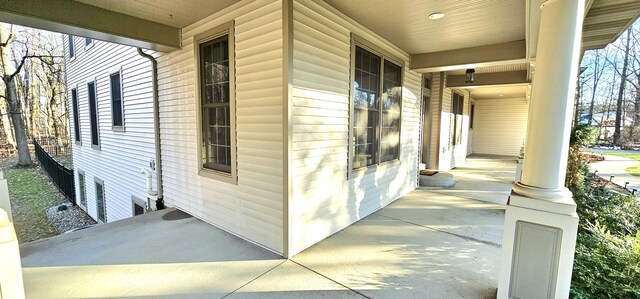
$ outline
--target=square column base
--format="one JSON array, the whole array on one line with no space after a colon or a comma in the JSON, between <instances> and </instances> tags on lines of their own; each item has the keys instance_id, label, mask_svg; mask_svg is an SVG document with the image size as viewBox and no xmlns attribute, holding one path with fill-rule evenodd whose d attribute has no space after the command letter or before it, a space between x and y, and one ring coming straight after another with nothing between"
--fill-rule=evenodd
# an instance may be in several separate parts
<instances>
[{"instance_id":1,"label":"square column base","mask_svg":"<svg viewBox=\"0 0 640 299\"><path fill-rule=\"evenodd\" d=\"M522 196L512 192L506 211L499 281L497 298L568 298L571 280L578 224L578 217L575 211L575 204L571 198L557 203ZM568 209L572 204L574 209Z\"/></svg>"},{"instance_id":2,"label":"square column base","mask_svg":"<svg viewBox=\"0 0 640 299\"><path fill-rule=\"evenodd\" d=\"M4 298L21 299L25 298L22 273L21 262L18 243L13 225L9 222L4 222L2 218L7 216L1 215L5 212L0 208L0 299Z\"/></svg>"}]
</instances>

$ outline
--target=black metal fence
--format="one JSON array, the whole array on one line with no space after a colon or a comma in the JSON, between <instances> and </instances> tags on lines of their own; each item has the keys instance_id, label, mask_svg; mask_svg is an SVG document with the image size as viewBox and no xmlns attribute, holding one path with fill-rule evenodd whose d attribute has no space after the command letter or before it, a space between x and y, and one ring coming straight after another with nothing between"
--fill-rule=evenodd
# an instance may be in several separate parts
<instances>
[{"instance_id":1,"label":"black metal fence","mask_svg":"<svg viewBox=\"0 0 640 299\"><path fill-rule=\"evenodd\" d=\"M52 181L63 194L69 198L74 205L76 204L74 182L74 173L72 169L71 170L64 167L56 161L42 148L38 142L34 139L33 141L35 154L40 164Z\"/></svg>"}]
</instances>

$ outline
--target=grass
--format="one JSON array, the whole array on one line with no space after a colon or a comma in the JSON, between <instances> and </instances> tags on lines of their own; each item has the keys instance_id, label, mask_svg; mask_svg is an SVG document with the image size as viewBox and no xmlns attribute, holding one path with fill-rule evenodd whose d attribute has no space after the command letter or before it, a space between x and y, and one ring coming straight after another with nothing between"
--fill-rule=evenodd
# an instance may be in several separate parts
<instances>
[{"instance_id":1,"label":"grass","mask_svg":"<svg viewBox=\"0 0 640 299\"><path fill-rule=\"evenodd\" d=\"M603 152L603 154L608 155L617 156L632 159L637 161L640 162L640 153L618 152L613 151L609 152ZM640 177L640 163L626 168L625 167L625 171L631 175Z\"/></svg>"},{"instance_id":2,"label":"grass","mask_svg":"<svg viewBox=\"0 0 640 299\"><path fill-rule=\"evenodd\" d=\"M17 158L0 158L0 169L4 170L5 178L7 179L11 202L14 225L18 239L22 243L38 240L56 235L57 233L53 226L50 224L46 215L46 210L50 207L64 202L64 197L50 181L45 172L38 166L22 168L16 168Z\"/></svg>"}]
</instances>

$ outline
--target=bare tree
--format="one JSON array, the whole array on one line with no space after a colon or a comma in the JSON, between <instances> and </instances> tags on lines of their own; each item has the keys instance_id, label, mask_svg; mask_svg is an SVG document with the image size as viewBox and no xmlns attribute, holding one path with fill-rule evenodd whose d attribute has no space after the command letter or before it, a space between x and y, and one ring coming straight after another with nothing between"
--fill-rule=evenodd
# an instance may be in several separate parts
<instances>
[{"instance_id":1,"label":"bare tree","mask_svg":"<svg viewBox=\"0 0 640 299\"><path fill-rule=\"evenodd\" d=\"M53 64L53 59L62 57L52 55L49 53L41 53L40 49L33 49L32 36L27 31L18 33L27 35L23 39L18 39L12 25L8 26L4 24L0 26L0 64L2 80L4 87L4 97L5 101L11 122L18 152L18 166L27 166L32 164L28 146L27 127L24 120L23 101L19 96L19 89L17 81L21 78L21 73L25 67L25 64L29 64L33 58L34 59L48 65ZM27 104L29 100L25 100L24 103ZM27 92L27 97L31 94Z\"/></svg>"},{"instance_id":2,"label":"bare tree","mask_svg":"<svg viewBox=\"0 0 640 299\"><path fill-rule=\"evenodd\" d=\"M596 100L596 96L598 89L598 85L603 73L606 66L606 54L603 54L601 50L593 51L594 55L593 62L593 69L592 80L593 78L592 86L591 101L589 109L588 118L588 125L592 125L592 121L594 113L594 107Z\"/></svg>"},{"instance_id":3,"label":"bare tree","mask_svg":"<svg viewBox=\"0 0 640 299\"><path fill-rule=\"evenodd\" d=\"M629 57L629 53L631 48L630 38L631 40L631 30L627 30L626 36L626 40L624 43L624 51L623 66L620 74L621 78L621 81L618 94L616 110L615 129L613 139L613 144L620 144L620 135L622 116L622 109L624 97L625 86L627 75L627 70Z\"/></svg>"}]
</instances>

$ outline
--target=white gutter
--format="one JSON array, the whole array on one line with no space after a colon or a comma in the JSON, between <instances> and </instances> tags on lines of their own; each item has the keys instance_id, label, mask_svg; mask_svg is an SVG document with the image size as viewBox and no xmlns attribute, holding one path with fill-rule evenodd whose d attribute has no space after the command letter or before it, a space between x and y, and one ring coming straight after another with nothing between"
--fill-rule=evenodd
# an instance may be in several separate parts
<instances>
[{"instance_id":1,"label":"white gutter","mask_svg":"<svg viewBox=\"0 0 640 299\"><path fill-rule=\"evenodd\" d=\"M153 103L155 146L156 173L157 193L156 208L159 210L164 209L164 207L162 177L161 145L160 141L159 114L158 78L157 77L157 60L152 56L143 52L141 48L137 48L138 54L148 59L149 59L152 64L152 74L153 96Z\"/></svg>"}]
</instances>

